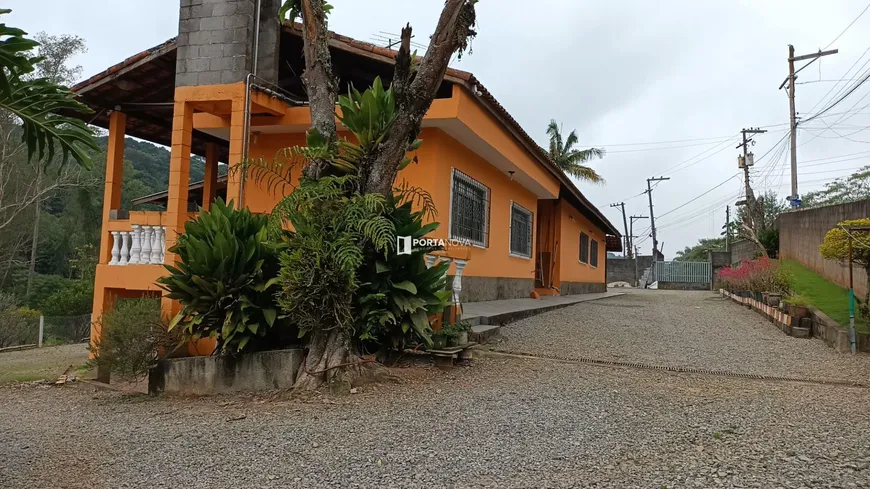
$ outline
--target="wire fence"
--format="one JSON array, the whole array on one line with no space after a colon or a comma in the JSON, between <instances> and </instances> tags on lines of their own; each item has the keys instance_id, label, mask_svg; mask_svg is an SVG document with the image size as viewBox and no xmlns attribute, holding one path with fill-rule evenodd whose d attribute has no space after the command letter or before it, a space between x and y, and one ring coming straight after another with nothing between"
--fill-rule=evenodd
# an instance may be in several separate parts
<instances>
[{"instance_id":1,"label":"wire fence","mask_svg":"<svg viewBox=\"0 0 870 489\"><path fill-rule=\"evenodd\" d=\"M44 317L43 340L43 344L67 344L88 342L89 340L92 321L90 313L85 315L71 316L50 316Z\"/></svg>"},{"instance_id":2,"label":"wire fence","mask_svg":"<svg viewBox=\"0 0 870 489\"><path fill-rule=\"evenodd\" d=\"M92 323L91 314L71 316L40 316L36 314L25 313L17 310L0 311L0 348L28 345L50 346L88 342Z\"/></svg>"}]
</instances>

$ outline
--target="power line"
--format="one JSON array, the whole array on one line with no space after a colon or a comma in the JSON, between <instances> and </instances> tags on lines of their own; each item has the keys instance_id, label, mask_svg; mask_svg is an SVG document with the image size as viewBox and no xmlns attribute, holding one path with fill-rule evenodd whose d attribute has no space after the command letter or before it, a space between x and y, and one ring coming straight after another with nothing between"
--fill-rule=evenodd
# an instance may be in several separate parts
<instances>
[{"instance_id":1,"label":"power line","mask_svg":"<svg viewBox=\"0 0 870 489\"><path fill-rule=\"evenodd\" d=\"M869 3L860 13L839 35L826 46L823 50L828 48L847 32L866 12L870 7Z\"/></svg>"},{"instance_id":2,"label":"power line","mask_svg":"<svg viewBox=\"0 0 870 489\"><path fill-rule=\"evenodd\" d=\"M717 141L715 142L706 142L690 144L675 146L668 146L649 148L634 149L622 150L614 150L616 151L607 150L607 153L611 154L620 153L643 152L686 148L691 147L703 146L712 145L718 145L723 141ZM607 149L607 146L603 146L603 148Z\"/></svg>"},{"instance_id":3,"label":"power line","mask_svg":"<svg viewBox=\"0 0 870 489\"><path fill-rule=\"evenodd\" d=\"M647 145L668 144L690 142L706 141L719 140L731 137L733 136L717 136L719 137L698 138L666 141L648 142L621 143L611 144L585 144L579 146L586 147L603 147L603 148L619 146L638 146Z\"/></svg>"},{"instance_id":4,"label":"power line","mask_svg":"<svg viewBox=\"0 0 870 489\"><path fill-rule=\"evenodd\" d=\"M810 113L817 107L824 102L827 98L837 87L840 83L837 83L828 90L807 112ZM848 77L852 70L869 51L870 53L870 47L868 47L856 60L850 67L846 72L843 77L845 79ZM869 58L861 67L858 71L864 68L870 60ZM841 89L835 93L832 99L836 97L843 89ZM849 85L844 85L844 88L847 86Z\"/></svg>"},{"instance_id":5,"label":"power line","mask_svg":"<svg viewBox=\"0 0 870 489\"><path fill-rule=\"evenodd\" d=\"M719 188L725 184L739 175L739 173L737 173L710 189L694 198L675 208L661 215L660 218L662 218L670 214L679 209L684 207L689 204L696 201L702 197Z\"/></svg>"}]
</instances>

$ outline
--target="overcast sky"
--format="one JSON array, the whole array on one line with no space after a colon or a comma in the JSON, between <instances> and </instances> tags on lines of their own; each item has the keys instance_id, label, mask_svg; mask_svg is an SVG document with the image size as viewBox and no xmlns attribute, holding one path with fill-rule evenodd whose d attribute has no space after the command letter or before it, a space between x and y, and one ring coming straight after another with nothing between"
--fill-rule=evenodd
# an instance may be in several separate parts
<instances>
[{"instance_id":1,"label":"overcast sky","mask_svg":"<svg viewBox=\"0 0 870 489\"><path fill-rule=\"evenodd\" d=\"M627 214L649 216L648 198L641 193L649 176L670 176L653 191L659 236L667 256L701 238L717 235L725 220L725 206L738 200L742 192L741 178L724 181L738 172L736 164L738 130L750 126L769 126L770 132L757 137L756 158L773 149L752 171L756 188L777 190L781 199L789 194L788 152L776 144L785 134L788 118L788 98L777 88L787 75L787 47L790 42L801 55L826 47L868 6L867 0L795 1L664 1L482 0L478 5L479 35L473 44L473 53L453 66L473 72L534 138L546 146L545 127L552 117L564 124L565 130L576 129L582 145L604 147L609 154L593 165L607 180L606 186L579 184L580 189L621 229L622 216L610 203L625 201ZM80 0L72 3L49 0L6 0L13 12L4 21L33 33L76 34L86 39L89 51L78 59L87 77L177 34L179 0ZM819 188L827 181L845 175L870 162L870 107L870 82L857 90L829 113L851 112L809 122L799 133L798 150L800 193ZM443 0L329 0L335 6L329 28L367 42L381 31L396 32L408 21L415 29L416 41L426 43L443 4ZM827 80L840 80L857 61L848 78L857 78L870 54L870 19L869 11L829 47L839 49L839 54L824 58L800 73L797 89L797 111L810 116L828 102L817 104L835 86L830 98L844 86ZM647 233L648 221L640 221L635 234ZM718 188L683 207L668 213L720 184ZM651 239L641 243L642 252L650 254ZM826 131L824 123L836 125Z\"/></svg>"}]
</instances>

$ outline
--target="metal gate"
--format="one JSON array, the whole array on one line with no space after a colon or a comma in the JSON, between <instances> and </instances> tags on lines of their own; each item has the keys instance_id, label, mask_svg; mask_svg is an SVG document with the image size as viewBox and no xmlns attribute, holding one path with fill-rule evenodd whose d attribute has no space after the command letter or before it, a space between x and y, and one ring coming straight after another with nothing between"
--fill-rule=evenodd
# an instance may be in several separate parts
<instances>
[{"instance_id":1,"label":"metal gate","mask_svg":"<svg viewBox=\"0 0 870 489\"><path fill-rule=\"evenodd\" d=\"M660 282L681 283L705 283L709 284L711 281L711 264L707 262L664 261L655 263L655 280Z\"/></svg>"}]
</instances>

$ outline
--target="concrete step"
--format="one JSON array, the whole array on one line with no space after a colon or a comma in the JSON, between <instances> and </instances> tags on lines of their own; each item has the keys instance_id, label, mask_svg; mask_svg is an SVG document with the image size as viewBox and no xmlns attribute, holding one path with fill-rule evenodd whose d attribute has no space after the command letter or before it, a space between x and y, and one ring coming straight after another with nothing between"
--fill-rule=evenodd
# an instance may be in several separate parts
<instances>
[{"instance_id":1,"label":"concrete step","mask_svg":"<svg viewBox=\"0 0 870 489\"><path fill-rule=\"evenodd\" d=\"M474 325L469 333L469 340L482 344L495 337L500 335L501 326L492 325Z\"/></svg>"}]
</instances>

